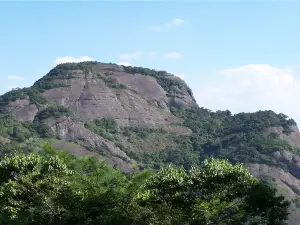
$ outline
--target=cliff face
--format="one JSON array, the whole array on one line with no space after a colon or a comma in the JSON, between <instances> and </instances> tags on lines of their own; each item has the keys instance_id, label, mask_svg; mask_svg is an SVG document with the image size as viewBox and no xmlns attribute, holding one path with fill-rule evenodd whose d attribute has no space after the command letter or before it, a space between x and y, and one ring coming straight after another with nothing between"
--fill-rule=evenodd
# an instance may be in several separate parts
<instances>
[{"instance_id":1,"label":"cliff face","mask_svg":"<svg viewBox=\"0 0 300 225\"><path fill-rule=\"evenodd\" d=\"M100 154L113 164L125 171L131 171L131 165L136 162L131 159L113 142L104 138L99 135L94 133L85 127L85 123L96 119L107 118L113 119L117 122L119 129L126 127L144 127L148 128L159 129L179 135L187 135L191 134L191 130L186 127L173 125L182 121L169 112L173 108L187 108L197 105L191 91L184 81L179 78L164 71L158 71L141 68L126 67L113 64L109 64L93 62L87 62L78 64L70 63L58 65L27 90L17 90L14 99L8 96L5 100L7 104L2 104L2 111L11 113L13 118L20 121L34 121L41 111L52 105L58 105L66 107L74 114L74 118L63 117L48 119L45 122L51 127L57 138L68 141L73 141L77 142L86 149L106 149ZM120 142L126 142L128 148L137 148L140 146L134 146L123 138L119 136ZM147 149L154 149L154 143L140 143ZM37 102L36 99L43 99ZM76 150L72 153L79 153Z\"/></svg>"},{"instance_id":2,"label":"cliff face","mask_svg":"<svg viewBox=\"0 0 300 225\"><path fill-rule=\"evenodd\" d=\"M1 147L9 150L9 146L15 141L20 142L20 147L24 148L37 140L51 140L55 149L64 149L76 155L83 155L92 154L105 160L112 165L126 172L132 171L135 164L142 168L146 166L156 166L169 163L185 166L196 165L202 158L212 155L216 157L227 158L234 163L239 162L245 163L254 176L275 184L279 192L294 202L291 212L290 224L299 224L300 216L296 208L300 206L300 155L298 149L300 145L300 134L296 124L281 114L278 115L271 111L233 115L228 111L222 111L212 112L206 109L198 107L191 90L183 80L165 71L158 71L137 67L126 67L113 64L92 62L70 63L58 65L38 81L30 88L16 90L7 93L0 98L0 114L1 118L0 141Z\"/></svg>"},{"instance_id":3,"label":"cliff face","mask_svg":"<svg viewBox=\"0 0 300 225\"><path fill-rule=\"evenodd\" d=\"M170 107L189 107L197 105L190 90L186 84L179 78L162 71L160 75L160 81L170 86L167 90L162 87L154 76L135 73L135 70L126 69L122 66L112 64L94 63L87 64L80 69L72 64L63 64L56 67L48 74L33 85L42 91L41 95L47 100L65 106L73 111L77 117L85 120L106 117L110 117L116 119L120 125L125 126L130 125L160 127L178 121L170 112ZM27 95L26 98L9 103L9 111L13 112L16 119L32 121L38 111L36 105L29 103ZM157 71L150 71L155 73Z\"/></svg>"}]
</instances>

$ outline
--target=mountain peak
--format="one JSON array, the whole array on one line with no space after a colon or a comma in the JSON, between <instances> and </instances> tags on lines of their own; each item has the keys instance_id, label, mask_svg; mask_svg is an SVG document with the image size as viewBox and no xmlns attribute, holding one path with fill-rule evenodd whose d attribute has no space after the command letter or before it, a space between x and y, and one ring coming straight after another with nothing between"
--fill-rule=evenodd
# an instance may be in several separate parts
<instances>
[{"instance_id":1,"label":"mountain peak","mask_svg":"<svg viewBox=\"0 0 300 225\"><path fill-rule=\"evenodd\" d=\"M289 186L300 183L300 161L299 157L300 137L295 121L282 114L277 114L272 111L261 111L254 113L240 113L233 116L229 110L213 112L207 109L198 107L191 90L183 80L165 71L161 71L140 67L123 66L110 63L90 62L66 63L56 66L30 88L14 90L0 97L0 113L1 119L0 144L5 151L16 147L16 142L22 150L32 151L38 149L40 140L53 140L54 149L65 149L75 155L93 154L103 159L123 171L130 172L133 164L150 167L173 163L187 168L193 165L198 165L201 160L208 156L213 155L217 157L229 159L233 163L239 162L246 163L254 175L261 177L271 176L280 187L287 188L290 198L297 199L297 193ZM281 182L281 176L290 177ZM282 168L290 172L281 172Z\"/></svg>"}]
</instances>

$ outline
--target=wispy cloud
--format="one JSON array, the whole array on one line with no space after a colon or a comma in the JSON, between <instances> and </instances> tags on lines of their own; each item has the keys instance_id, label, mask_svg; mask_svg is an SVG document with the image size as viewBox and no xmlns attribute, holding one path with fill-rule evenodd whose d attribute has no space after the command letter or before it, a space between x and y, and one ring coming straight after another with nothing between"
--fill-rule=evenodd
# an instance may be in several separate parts
<instances>
[{"instance_id":1,"label":"wispy cloud","mask_svg":"<svg viewBox=\"0 0 300 225\"><path fill-rule=\"evenodd\" d=\"M134 59L135 58L136 58L140 57L143 53L142 51L138 50L137 51L130 53L122 53L119 57L120 59L130 61Z\"/></svg>"},{"instance_id":2,"label":"wispy cloud","mask_svg":"<svg viewBox=\"0 0 300 225\"><path fill-rule=\"evenodd\" d=\"M8 75L7 78L9 80L24 80L24 77L19 76L15 75Z\"/></svg>"},{"instance_id":3,"label":"wispy cloud","mask_svg":"<svg viewBox=\"0 0 300 225\"><path fill-rule=\"evenodd\" d=\"M150 26L148 29L154 31L158 31L163 30L170 27L175 26L176 26L180 25L184 23L184 20L180 18L176 18L172 20L161 25Z\"/></svg>"},{"instance_id":4,"label":"wispy cloud","mask_svg":"<svg viewBox=\"0 0 300 225\"><path fill-rule=\"evenodd\" d=\"M53 65L54 63L54 67L55 66L62 63L68 63L73 62L75 63L87 61L93 61L95 60L91 57L87 56L81 56L77 58L75 57L69 56L65 56L63 57L59 57L55 59Z\"/></svg>"},{"instance_id":5,"label":"wispy cloud","mask_svg":"<svg viewBox=\"0 0 300 225\"><path fill-rule=\"evenodd\" d=\"M183 19L177 18L175 19L173 19L171 23L171 24L175 25L179 25L183 23L185 21Z\"/></svg>"},{"instance_id":6,"label":"wispy cloud","mask_svg":"<svg viewBox=\"0 0 300 225\"><path fill-rule=\"evenodd\" d=\"M183 56L179 53L177 52L171 52L164 54L164 58L173 59L179 59Z\"/></svg>"},{"instance_id":7,"label":"wispy cloud","mask_svg":"<svg viewBox=\"0 0 300 225\"><path fill-rule=\"evenodd\" d=\"M295 99L300 95L300 80L299 76L300 72L299 67L291 68L279 68L266 64L249 64L247 65L225 69L216 73L215 79L219 81L208 84L202 84L200 80L191 85L196 99L199 105L206 107L212 110L221 110L230 109L233 113L242 112L251 112L261 110L273 110L278 113L280 112L286 114L300 123L300 107Z\"/></svg>"}]
</instances>

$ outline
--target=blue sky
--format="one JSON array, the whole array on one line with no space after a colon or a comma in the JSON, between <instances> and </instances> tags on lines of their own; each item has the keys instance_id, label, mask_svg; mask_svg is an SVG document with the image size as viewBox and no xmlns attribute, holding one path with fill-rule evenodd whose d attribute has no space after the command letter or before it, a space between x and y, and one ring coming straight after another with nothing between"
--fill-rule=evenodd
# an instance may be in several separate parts
<instances>
[{"instance_id":1,"label":"blue sky","mask_svg":"<svg viewBox=\"0 0 300 225\"><path fill-rule=\"evenodd\" d=\"M182 77L192 88L199 105L215 110L220 109L228 109L234 112L270 109L288 114L300 122L300 108L295 101L300 95L299 61L300 57L300 2L249 2L205 2L200 2L97 2L0 2L0 93L6 92L10 86L29 86L37 79L44 75L58 62L80 60L84 56L103 62L128 63L133 65L166 70Z\"/></svg>"}]
</instances>

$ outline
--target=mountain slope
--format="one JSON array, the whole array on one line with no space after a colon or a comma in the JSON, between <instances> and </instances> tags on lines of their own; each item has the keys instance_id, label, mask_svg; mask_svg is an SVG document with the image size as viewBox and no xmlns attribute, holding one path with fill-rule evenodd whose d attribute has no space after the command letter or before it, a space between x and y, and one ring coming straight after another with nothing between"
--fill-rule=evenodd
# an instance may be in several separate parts
<instances>
[{"instance_id":1,"label":"mountain slope","mask_svg":"<svg viewBox=\"0 0 300 225\"><path fill-rule=\"evenodd\" d=\"M1 118L0 139L2 154L15 150L26 152L39 151L41 141L51 141L54 147L58 149L63 148L76 155L89 154L94 154L104 159L116 167L126 172L130 172L137 164L140 168L149 167L156 168L163 164L173 163L188 168L197 164L206 157L212 155L219 158L228 158L232 163L241 162L248 166L253 175L277 185L279 192L295 202L294 207L300 206L299 200L300 176L300 135L296 123L283 114L277 114L271 111L261 111L254 113L240 113L233 116L230 111L221 111L213 112L207 109L198 107L191 90L183 80L164 71L157 71L145 68L120 66L112 64L92 62L70 63L58 65L29 88L14 90L0 97L0 113ZM298 218L298 211L294 209L291 219L290 224L297 224Z\"/></svg>"},{"instance_id":2,"label":"mountain slope","mask_svg":"<svg viewBox=\"0 0 300 225\"><path fill-rule=\"evenodd\" d=\"M131 170L131 164L135 162L128 157L120 148L135 149L130 143L119 135L121 128L133 127L157 129L175 134L186 135L191 133L190 129L181 126L171 125L182 121L169 112L172 108L185 107L190 107L196 104L191 91L181 79L162 71L158 71L141 68L134 68L94 62L59 64L30 88L9 92L2 96L0 100L1 112L3 116L8 116L15 120L27 125L31 123L36 127L30 130L36 131L35 135L41 138L56 138L68 141L74 141L85 148L99 153L107 159L126 171ZM117 128L112 133L98 120L102 118L110 118ZM153 149L152 143L143 143L145 149ZM11 133L7 133L4 137L9 137ZM123 146L123 141L127 146Z\"/></svg>"}]
</instances>

